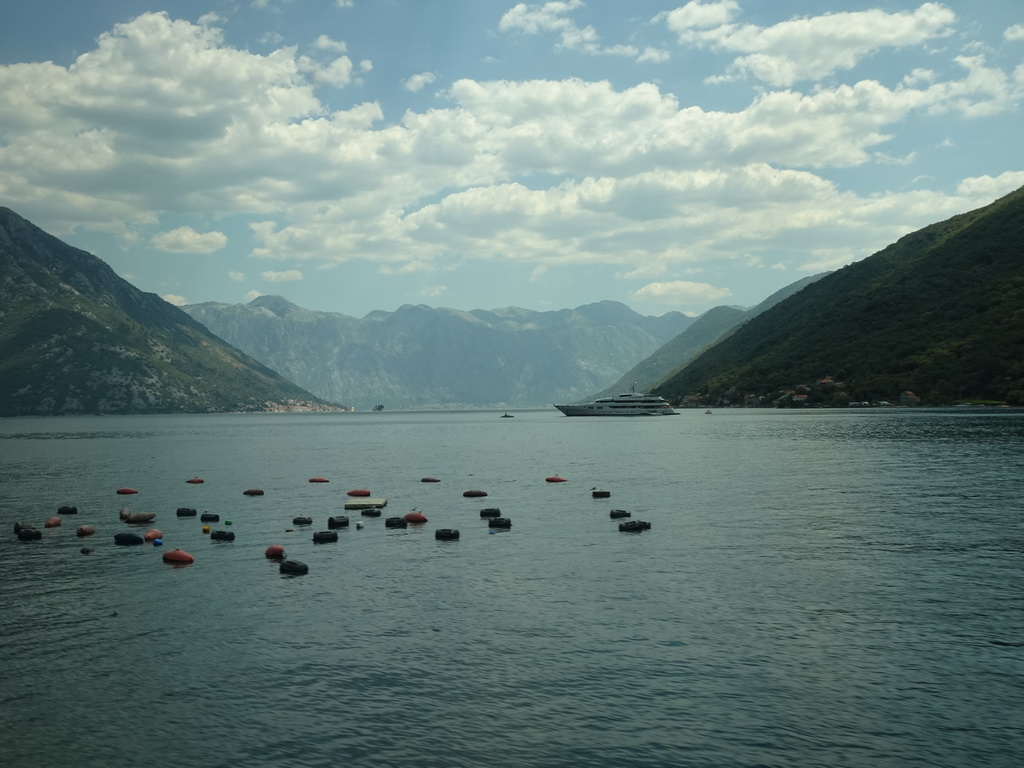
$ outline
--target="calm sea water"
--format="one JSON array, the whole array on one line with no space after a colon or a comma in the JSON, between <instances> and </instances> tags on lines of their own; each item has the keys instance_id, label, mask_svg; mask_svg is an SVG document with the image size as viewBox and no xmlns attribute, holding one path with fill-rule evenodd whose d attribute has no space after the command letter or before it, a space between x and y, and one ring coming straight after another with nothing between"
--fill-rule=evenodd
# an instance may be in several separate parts
<instances>
[{"instance_id":1,"label":"calm sea water","mask_svg":"<svg viewBox=\"0 0 1024 768\"><path fill-rule=\"evenodd\" d=\"M661 419L568 419L553 411L494 413L303 414L9 419L0 420L0 557L4 566L0 601L0 766L823 766L1013 766L1024 761L1024 412L962 409L947 411L691 411ZM389 499L384 517L420 508L430 519L423 528L385 529L382 516L326 545L311 542L357 487ZM186 569L164 566L158 546L115 547L124 508L155 512L166 543L197 557ZM219 513L237 536L234 542L210 541L198 520L174 516L179 505ZM67 503L80 509L36 542L18 542L11 532L15 520L38 525ZM262 553L273 543L310 567L305 577L284 577ZM623 508L653 526L642 534L620 534L609 510ZM510 531L490 534L478 512L496 506L514 523ZM459 542L435 541L437 527L459 528ZM89 523L99 530L91 539L76 539L75 526ZM315 518L310 529L291 525L297 514ZM114 494L122 485L140 490L134 497ZM487 498L463 498L468 489L485 490Z\"/></svg>"}]
</instances>

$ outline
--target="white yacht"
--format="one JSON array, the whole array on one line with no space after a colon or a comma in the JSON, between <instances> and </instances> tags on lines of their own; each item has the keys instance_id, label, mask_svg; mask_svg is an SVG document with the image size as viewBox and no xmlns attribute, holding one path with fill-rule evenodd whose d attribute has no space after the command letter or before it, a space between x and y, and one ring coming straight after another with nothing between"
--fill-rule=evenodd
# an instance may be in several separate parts
<instances>
[{"instance_id":1,"label":"white yacht","mask_svg":"<svg viewBox=\"0 0 1024 768\"><path fill-rule=\"evenodd\" d=\"M555 404L554 407L567 416L642 416L677 415L677 413L665 399L657 395L637 393L635 391L618 395L611 397L599 398L589 403L562 405Z\"/></svg>"}]
</instances>

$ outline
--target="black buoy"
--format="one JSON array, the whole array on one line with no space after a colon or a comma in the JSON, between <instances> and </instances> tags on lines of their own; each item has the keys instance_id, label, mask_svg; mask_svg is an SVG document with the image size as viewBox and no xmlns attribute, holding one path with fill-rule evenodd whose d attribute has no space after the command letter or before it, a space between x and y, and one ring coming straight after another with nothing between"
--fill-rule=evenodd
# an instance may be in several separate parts
<instances>
[{"instance_id":1,"label":"black buoy","mask_svg":"<svg viewBox=\"0 0 1024 768\"><path fill-rule=\"evenodd\" d=\"M499 517L489 519L489 528L499 528L506 529L511 528L511 521L509 518Z\"/></svg>"},{"instance_id":2,"label":"black buoy","mask_svg":"<svg viewBox=\"0 0 1024 768\"><path fill-rule=\"evenodd\" d=\"M343 516L336 516L328 518L328 528L333 529L349 527L349 517L341 515Z\"/></svg>"},{"instance_id":3,"label":"black buoy","mask_svg":"<svg viewBox=\"0 0 1024 768\"><path fill-rule=\"evenodd\" d=\"M179 507L176 512L177 517L193 517L197 515L197 510L193 508Z\"/></svg>"},{"instance_id":4,"label":"black buoy","mask_svg":"<svg viewBox=\"0 0 1024 768\"><path fill-rule=\"evenodd\" d=\"M651 524L648 522L637 520L630 520L619 524L619 532L639 532L651 529Z\"/></svg>"},{"instance_id":5,"label":"black buoy","mask_svg":"<svg viewBox=\"0 0 1024 768\"><path fill-rule=\"evenodd\" d=\"M308 566L304 563L292 560L284 560L280 563L279 572L283 574L296 575L303 575L308 573Z\"/></svg>"},{"instance_id":6,"label":"black buoy","mask_svg":"<svg viewBox=\"0 0 1024 768\"><path fill-rule=\"evenodd\" d=\"M92 554L93 550L93 549L85 547L84 547L80 549L80 553L84 555Z\"/></svg>"},{"instance_id":7,"label":"black buoy","mask_svg":"<svg viewBox=\"0 0 1024 768\"><path fill-rule=\"evenodd\" d=\"M612 509L609 516L613 519L622 518L627 518L631 517L631 513L625 510L619 509Z\"/></svg>"},{"instance_id":8,"label":"black buoy","mask_svg":"<svg viewBox=\"0 0 1024 768\"><path fill-rule=\"evenodd\" d=\"M370 508L362 510L361 515L368 517L380 517L382 513L379 508Z\"/></svg>"},{"instance_id":9,"label":"black buoy","mask_svg":"<svg viewBox=\"0 0 1024 768\"><path fill-rule=\"evenodd\" d=\"M501 512L499 508L486 508L480 510L480 518L496 518L501 516Z\"/></svg>"},{"instance_id":10,"label":"black buoy","mask_svg":"<svg viewBox=\"0 0 1024 768\"><path fill-rule=\"evenodd\" d=\"M338 542L338 534L336 530L328 530L326 531L319 531L314 533L312 539L314 543L321 543Z\"/></svg>"},{"instance_id":11,"label":"black buoy","mask_svg":"<svg viewBox=\"0 0 1024 768\"><path fill-rule=\"evenodd\" d=\"M204 512L200 517L201 522L219 522L220 518L219 514Z\"/></svg>"},{"instance_id":12,"label":"black buoy","mask_svg":"<svg viewBox=\"0 0 1024 768\"><path fill-rule=\"evenodd\" d=\"M62 506L57 509L58 514L63 514L61 515L70 514L77 514L78 510L76 506Z\"/></svg>"},{"instance_id":13,"label":"black buoy","mask_svg":"<svg viewBox=\"0 0 1024 768\"><path fill-rule=\"evenodd\" d=\"M311 525L313 521L311 517L305 516L301 516L293 518L293 525Z\"/></svg>"},{"instance_id":14,"label":"black buoy","mask_svg":"<svg viewBox=\"0 0 1024 768\"><path fill-rule=\"evenodd\" d=\"M232 531L213 530L210 534L210 540L227 541L235 541L235 533Z\"/></svg>"},{"instance_id":15,"label":"black buoy","mask_svg":"<svg viewBox=\"0 0 1024 768\"><path fill-rule=\"evenodd\" d=\"M38 540L42 538L42 531L33 528L23 527L17 531L17 538L22 541Z\"/></svg>"},{"instance_id":16,"label":"black buoy","mask_svg":"<svg viewBox=\"0 0 1024 768\"><path fill-rule=\"evenodd\" d=\"M132 533L116 533L114 537L115 544L124 546L139 545L144 544L144 538L138 534Z\"/></svg>"},{"instance_id":17,"label":"black buoy","mask_svg":"<svg viewBox=\"0 0 1024 768\"><path fill-rule=\"evenodd\" d=\"M460 532L456 529L437 529L435 532L435 539L448 541L453 540L458 540L460 537Z\"/></svg>"},{"instance_id":18,"label":"black buoy","mask_svg":"<svg viewBox=\"0 0 1024 768\"><path fill-rule=\"evenodd\" d=\"M408 521L403 517L390 517L385 520L385 527L392 528L408 528Z\"/></svg>"}]
</instances>

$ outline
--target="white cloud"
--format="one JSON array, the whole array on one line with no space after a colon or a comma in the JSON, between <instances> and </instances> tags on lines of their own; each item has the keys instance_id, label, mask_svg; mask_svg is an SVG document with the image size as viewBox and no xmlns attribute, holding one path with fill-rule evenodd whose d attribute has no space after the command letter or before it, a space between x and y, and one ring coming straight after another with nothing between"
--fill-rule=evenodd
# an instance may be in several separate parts
<instances>
[{"instance_id":1,"label":"white cloud","mask_svg":"<svg viewBox=\"0 0 1024 768\"><path fill-rule=\"evenodd\" d=\"M978 200L989 200L998 198L1024 186L1024 171L1007 171L995 177L987 175L965 179L958 185L957 193L966 197Z\"/></svg>"},{"instance_id":2,"label":"white cloud","mask_svg":"<svg viewBox=\"0 0 1024 768\"><path fill-rule=\"evenodd\" d=\"M261 278L268 282L278 282L299 281L303 280L303 274L298 270L275 271L265 271L260 273Z\"/></svg>"},{"instance_id":3,"label":"white cloud","mask_svg":"<svg viewBox=\"0 0 1024 768\"><path fill-rule=\"evenodd\" d=\"M245 282L246 276L244 273L236 271L229 271L228 276L232 281L239 282Z\"/></svg>"},{"instance_id":4,"label":"white cloud","mask_svg":"<svg viewBox=\"0 0 1024 768\"><path fill-rule=\"evenodd\" d=\"M739 11L739 4L734 0L723 0L719 2L702 2L694 0L682 7L658 15L655 20L664 20L670 30L680 34L687 30L713 28L721 27L729 23Z\"/></svg>"},{"instance_id":5,"label":"white cloud","mask_svg":"<svg viewBox=\"0 0 1024 768\"><path fill-rule=\"evenodd\" d=\"M539 5L531 5L524 3L519 3L503 15L499 23L499 29L503 31L514 30L520 31L526 34L538 34L542 32L559 31L575 26L568 20L564 18L564 14L583 6L582 0L567 0L558 2L550 2Z\"/></svg>"},{"instance_id":6,"label":"white cloud","mask_svg":"<svg viewBox=\"0 0 1024 768\"><path fill-rule=\"evenodd\" d=\"M342 41L338 41L334 40L327 35L321 34L316 40L314 44L317 49L328 51L341 54L347 53L347 44Z\"/></svg>"},{"instance_id":7,"label":"white cloud","mask_svg":"<svg viewBox=\"0 0 1024 768\"><path fill-rule=\"evenodd\" d=\"M312 71L314 79L318 82L340 88L347 86L352 82L353 63L347 56L341 56L324 66L307 59L302 63Z\"/></svg>"},{"instance_id":8,"label":"white cloud","mask_svg":"<svg viewBox=\"0 0 1024 768\"><path fill-rule=\"evenodd\" d=\"M333 110L316 95L325 69L286 47L261 56L227 46L219 30L154 13L115 27L69 67L46 63L0 66L0 199L36 201L51 231L80 227L138 239L212 248L223 233L152 233L169 210L179 216L244 216L251 221L252 255L289 267L366 260L393 274L437 270L471 258L522 261L536 282L555 265L608 264L617 276L649 281L715 260L760 257L767 263L796 263L838 241L849 245L844 258L861 258L914 228L985 203L1013 187L1015 173L965 180L955 195L925 190L860 197L828 179L829 170L887 162L893 153L916 168L929 149L886 151L911 116L924 123L941 115L978 119L1017 108L1024 89L1024 74L1009 75L978 57L959 57L962 76L917 68L892 88L871 80L801 91L764 89L737 109L703 109L649 82L618 89L610 81L562 80L494 81L458 80L443 95L448 103L386 123L382 106L371 101ZM690 31L698 35L720 30L734 3L690 4ZM554 24L579 3L521 7L523 31L543 21L528 14L546 9ZM303 279L297 268L263 273L264 280ZM752 39L759 40L769 27L753 29ZM816 40L830 40L815 26Z\"/></svg>"},{"instance_id":9,"label":"white cloud","mask_svg":"<svg viewBox=\"0 0 1024 768\"><path fill-rule=\"evenodd\" d=\"M645 61L658 54L649 49L642 52L630 45L602 45L597 31L591 26L580 28L566 15L585 4L580 0L561 0L542 4L519 3L503 15L499 23L499 31L516 31L524 34L533 35L545 33L557 33L560 37L559 48L586 53L592 55L610 55L630 57L646 56Z\"/></svg>"},{"instance_id":10,"label":"white cloud","mask_svg":"<svg viewBox=\"0 0 1024 768\"><path fill-rule=\"evenodd\" d=\"M671 56L670 52L663 49L652 48L648 47L643 50L637 57L637 62L647 62L662 63L670 60Z\"/></svg>"},{"instance_id":11,"label":"white cloud","mask_svg":"<svg viewBox=\"0 0 1024 768\"><path fill-rule=\"evenodd\" d=\"M686 281L672 281L670 282L657 282L651 283L631 293L631 297L638 300L653 300L665 303L695 302L704 303L713 302L733 295L729 289L716 287L708 283L702 283Z\"/></svg>"},{"instance_id":12,"label":"white cloud","mask_svg":"<svg viewBox=\"0 0 1024 768\"><path fill-rule=\"evenodd\" d=\"M218 231L200 233L187 226L183 226L173 230L157 234L151 238L152 245L159 250L167 252L182 253L207 254L222 249L228 242L227 236Z\"/></svg>"},{"instance_id":13,"label":"white cloud","mask_svg":"<svg viewBox=\"0 0 1024 768\"><path fill-rule=\"evenodd\" d=\"M1024 40L1024 24L1014 24L1006 29L1003 34L1004 38L1008 41L1015 41Z\"/></svg>"},{"instance_id":14,"label":"white cloud","mask_svg":"<svg viewBox=\"0 0 1024 768\"><path fill-rule=\"evenodd\" d=\"M250 290L244 295L243 300L246 303L250 302L255 299L263 295L265 295L256 290Z\"/></svg>"},{"instance_id":15,"label":"white cloud","mask_svg":"<svg viewBox=\"0 0 1024 768\"><path fill-rule=\"evenodd\" d=\"M447 291L447 287L442 285L435 285L422 288L419 292L419 295L428 298L435 298L441 296Z\"/></svg>"},{"instance_id":16,"label":"white cloud","mask_svg":"<svg viewBox=\"0 0 1024 768\"><path fill-rule=\"evenodd\" d=\"M667 27L676 34L681 44L744 54L734 60L724 76L710 78L712 82L751 76L771 85L786 87L803 80L819 80L841 70L851 69L862 59L886 47L897 48L921 44L931 39L950 35L956 16L952 11L937 3L925 3L915 10L890 13L877 9L826 14L792 19L767 27L730 23L739 6L732 2L706 4L692 2L663 16Z\"/></svg>"},{"instance_id":17,"label":"white cloud","mask_svg":"<svg viewBox=\"0 0 1024 768\"><path fill-rule=\"evenodd\" d=\"M920 85L934 82L937 77L935 72L931 70L922 68L915 68L901 80L903 85L912 88Z\"/></svg>"},{"instance_id":18,"label":"white cloud","mask_svg":"<svg viewBox=\"0 0 1024 768\"><path fill-rule=\"evenodd\" d=\"M402 82L407 91L416 92L421 90L427 85L433 83L436 79L435 73L431 72L423 72L411 76Z\"/></svg>"},{"instance_id":19,"label":"white cloud","mask_svg":"<svg viewBox=\"0 0 1024 768\"><path fill-rule=\"evenodd\" d=\"M166 294L160 297L167 302L175 306L184 306L188 303L185 297L177 294Z\"/></svg>"}]
</instances>

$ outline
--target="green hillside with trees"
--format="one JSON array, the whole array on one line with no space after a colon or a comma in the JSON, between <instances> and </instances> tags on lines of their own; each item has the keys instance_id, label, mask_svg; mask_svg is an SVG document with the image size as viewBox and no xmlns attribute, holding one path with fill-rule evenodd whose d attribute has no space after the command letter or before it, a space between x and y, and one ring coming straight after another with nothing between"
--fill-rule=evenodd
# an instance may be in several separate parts
<instances>
[{"instance_id":1,"label":"green hillside with trees","mask_svg":"<svg viewBox=\"0 0 1024 768\"><path fill-rule=\"evenodd\" d=\"M735 307L721 306L709 310L697 318L689 327L630 370L613 385L598 393L595 397L605 397L629 391L634 383L639 391L649 391L672 376L703 351L725 337L741 324L748 321L812 283L822 278L824 273L803 278L777 291L755 306L746 310Z\"/></svg>"},{"instance_id":2,"label":"green hillside with trees","mask_svg":"<svg viewBox=\"0 0 1024 768\"><path fill-rule=\"evenodd\" d=\"M773 403L795 394L806 395L806 404L838 405L853 401L897 401L904 391L914 392L924 404L938 405L980 400L1024 406L1024 187L983 208L929 226L908 235L874 255L827 276L755 318L698 357L655 391L676 403L696 394L706 404Z\"/></svg>"}]
</instances>

